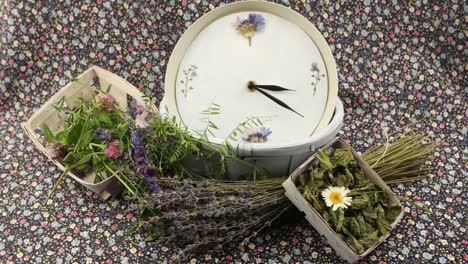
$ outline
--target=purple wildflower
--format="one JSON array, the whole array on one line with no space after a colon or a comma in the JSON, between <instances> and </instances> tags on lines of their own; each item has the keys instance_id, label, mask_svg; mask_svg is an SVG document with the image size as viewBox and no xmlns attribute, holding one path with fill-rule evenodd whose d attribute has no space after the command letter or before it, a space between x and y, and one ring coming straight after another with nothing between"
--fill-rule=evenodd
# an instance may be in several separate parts
<instances>
[{"instance_id":1,"label":"purple wildflower","mask_svg":"<svg viewBox=\"0 0 468 264\"><path fill-rule=\"evenodd\" d=\"M143 145L142 144L141 139L139 134L140 130L138 129L133 132L131 137L133 142L135 155L136 163L140 165L148 165L148 161L146 156L145 153L145 149Z\"/></svg>"},{"instance_id":2,"label":"purple wildflower","mask_svg":"<svg viewBox=\"0 0 468 264\"><path fill-rule=\"evenodd\" d=\"M100 110L107 112L111 111L115 102L115 98L110 94L109 93L105 94L98 94L96 97L96 102Z\"/></svg>"},{"instance_id":3,"label":"purple wildflower","mask_svg":"<svg viewBox=\"0 0 468 264\"><path fill-rule=\"evenodd\" d=\"M133 116L135 117L139 115L143 112L144 108L145 107L143 107L139 104L138 103L136 100L132 100L131 106L132 108Z\"/></svg>"},{"instance_id":4,"label":"purple wildflower","mask_svg":"<svg viewBox=\"0 0 468 264\"><path fill-rule=\"evenodd\" d=\"M131 105L133 111L133 115L135 119L135 124L137 128L144 128L148 126L148 122L150 122L155 118L152 114L146 107L139 104L138 104L136 100L133 100Z\"/></svg>"},{"instance_id":5,"label":"purple wildflower","mask_svg":"<svg viewBox=\"0 0 468 264\"><path fill-rule=\"evenodd\" d=\"M122 153L122 152L119 147L120 147L120 141L116 140L115 140L108 144L107 148L105 151L105 155L110 158L115 158L119 157Z\"/></svg>"},{"instance_id":6,"label":"purple wildflower","mask_svg":"<svg viewBox=\"0 0 468 264\"><path fill-rule=\"evenodd\" d=\"M109 131L107 129L97 128L95 131L96 136L100 139L104 141L109 141Z\"/></svg>"},{"instance_id":7,"label":"purple wildflower","mask_svg":"<svg viewBox=\"0 0 468 264\"><path fill-rule=\"evenodd\" d=\"M249 39L249 46L251 46L251 39L256 32L261 32L264 28L265 24L265 20L263 16L259 14L258 14L253 13L249 14L248 18L243 20L238 19L235 24L235 27L238 32L243 36Z\"/></svg>"},{"instance_id":8,"label":"purple wildflower","mask_svg":"<svg viewBox=\"0 0 468 264\"><path fill-rule=\"evenodd\" d=\"M257 130L249 129L245 130L246 137L243 137L244 142L251 143L262 143L267 141L268 140L268 136L273 132L268 128L264 127L261 127Z\"/></svg>"}]
</instances>

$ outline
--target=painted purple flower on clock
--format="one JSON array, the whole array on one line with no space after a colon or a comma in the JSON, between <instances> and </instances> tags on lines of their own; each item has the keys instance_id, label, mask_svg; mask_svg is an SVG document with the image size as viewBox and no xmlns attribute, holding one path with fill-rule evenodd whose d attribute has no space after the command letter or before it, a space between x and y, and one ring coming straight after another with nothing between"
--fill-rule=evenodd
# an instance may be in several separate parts
<instances>
[{"instance_id":1,"label":"painted purple flower on clock","mask_svg":"<svg viewBox=\"0 0 468 264\"><path fill-rule=\"evenodd\" d=\"M251 40L255 33L260 32L264 29L265 24L265 20L263 16L259 14L251 13L250 13L247 19L240 20L239 17L234 25L236 29L242 36L246 37L249 41L249 46L251 46Z\"/></svg>"},{"instance_id":2,"label":"painted purple flower on clock","mask_svg":"<svg viewBox=\"0 0 468 264\"><path fill-rule=\"evenodd\" d=\"M259 127L261 128L253 129L247 129L244 131L246 136L242 138L244 142L251 143L263 143L267 141L268 141L268 137L272 132L269 128L263 127Z\"/></svg>"}]
</instances>

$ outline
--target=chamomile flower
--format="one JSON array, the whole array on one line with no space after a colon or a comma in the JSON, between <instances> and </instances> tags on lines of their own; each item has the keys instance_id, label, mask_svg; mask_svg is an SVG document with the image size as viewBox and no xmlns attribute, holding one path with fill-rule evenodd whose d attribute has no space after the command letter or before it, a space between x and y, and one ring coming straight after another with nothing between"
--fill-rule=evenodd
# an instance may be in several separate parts
<instances>
[{"instance_id":1,"label":"chamomile flower","mask_svg":"<svg viewBox=\"0 0 468 264\"><path fill-rule=\"evenodd\" d=\"M329 207L333 207L332 210L335 211L339 208L341 208L345 209L349 206L351 205L352 197L347 196L347 195L350 191L350 190L344 187L337 187L329 186L329 187L321 192L323 198L328 208Z\"/></svg>"}]
</instances>

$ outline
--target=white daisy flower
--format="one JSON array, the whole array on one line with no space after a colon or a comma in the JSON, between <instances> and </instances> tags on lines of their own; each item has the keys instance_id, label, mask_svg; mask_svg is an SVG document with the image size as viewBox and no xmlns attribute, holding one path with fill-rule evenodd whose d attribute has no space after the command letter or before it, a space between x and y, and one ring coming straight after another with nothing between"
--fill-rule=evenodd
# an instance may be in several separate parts
<instances>
[{"instance_id":1,"label":"white daisy flower","mask_svg":"<svg viewBox=\"0 0 468 264\"><path fill-rule=\"evenodd\" d=\"M341 208L345 209L349 206L351 205L352 197L347 197L347 195L350 191L350 190L344 187L333 187L331 186L321 192L322 196L328 208L329 207L333 207L332 210L335 211L339 208Z\"/></svg>"}]
</instances>

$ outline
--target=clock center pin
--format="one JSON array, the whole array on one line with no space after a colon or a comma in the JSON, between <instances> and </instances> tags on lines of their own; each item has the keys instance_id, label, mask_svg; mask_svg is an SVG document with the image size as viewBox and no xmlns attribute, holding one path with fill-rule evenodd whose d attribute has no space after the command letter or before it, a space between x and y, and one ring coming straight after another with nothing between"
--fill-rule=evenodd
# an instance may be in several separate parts
<instances>
[{"instance_id":1,"label":"clock center pin","mask_svg":"<svg viewBox=\"0 0 468 264\"><path fill-rule=\"evenodd\" d=\"M251 92L254 92L256 88L255 89L256 82L251 80L247 82L246 85L247 90Z\"/></svg>"}]
</instances>

